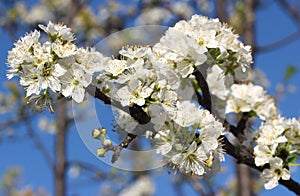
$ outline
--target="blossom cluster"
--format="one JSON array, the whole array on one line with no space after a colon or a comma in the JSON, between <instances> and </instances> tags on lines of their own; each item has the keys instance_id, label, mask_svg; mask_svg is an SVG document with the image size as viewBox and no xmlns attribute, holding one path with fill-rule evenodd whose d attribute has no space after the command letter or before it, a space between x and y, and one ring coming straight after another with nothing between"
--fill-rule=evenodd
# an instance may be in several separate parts
<instances>
[{"instance_id":1,"label":"blossom cluster","mask_svg":"<svg viewBox=\"0 0 300 196\"><path fill-rule=\"evenodd\" d=\"M275 116L277 116L277 109L273 100L270 96L265 93L264 89L260 86L254 85L251 83L247 84L233 84L230 89L229 97L227 100L226 108L225 109L225 113L230 113L232 112L241 114L243 113L247 113L254 112L260 119L265 120Z\"/></svg>"},{"instance_id":2,"label":"blossom cluster","mask_svg":"<svg viewBox=\"0 0 300 196\"><path fill-rule=\"evenodd\" d=\"M212 171L219 170L220 162L224 160L221 137L225 134L225 128L219 119L224 114L236 113L242 117L247 114L247 118L258 117L261 121L260 127L251 136L251 145L255 143L254 150L255 164L266 168L262 173L267 190L277 186L279 179L290 179L289 166L296 160L300 145L299 138L300 122L295 119L285 119L279 116L273 99L259 86L247 82L241 83L236 82L246 77L252 61L250 46L245 46L227 25L222 23L217 19L210 19L195 14L189 21L180 21L168 29L160 41L153 46L124 46L119 52L118 58L108 58L93 49L78 48L74 43L75 36L66 25L50 23L46 26L38 26L49 36L49 41L40 43L40 32L36 30L26 35L16 42L14 48L8 53L8 62L9 68L7 76L9 79L15 76L20 77L20 84L25 87L27 96L34 107L42 109L46 107L53 111L52 105L55 101L64 97L71 98L78 103L83 102L87 88L91 86L95 87L122 107L115 111L117 124L121 130L118 134L131 133L137 135L144 135L150 140L155 151L164 157L171 167L184 173L202 176ZM101 157L114 148L113 144L106 135L106 129L94 129L92 136L101 141L102 147L97 150L97 155ZM151 118L150 125L138 130L138 122L128 113L122 110L128 107L139 107ZM197 77L199 70L206 80L210 93L215 101L211 109L201 100L204 96Z\"/></svg>"},{"instance_id":3,"label":"blossom cluster","mask_svg":"<svg viewBox=\"0 0 300 196\"><path fill-rule=\"evenodd\" d=\"M175 26L168 29L165 35L156 46L167 58L173 60L176 64L177 71L184 77L186 77L194 71L195 66L199 66L208 60L212 60L229 74L236 75L236 73L245 72L249 67L252 62L251 50L251 46L244 46L243 44L228 26L223 24L217 19L209 19L203 16L193 15L190 21L186 21L182 20L175 24Z\"/></svg>"},{"instance_id":4,"label":"blossom cluster","mask_svg":"<svg viewBox=\"0 0 300 196\"><path fill-rule=\"evenodd\" d=\"M40 42L41 32L36 30L26 35L20 39L14 44L15 46L8 54L8 60L9 68L7 76L10 79L15 76L20 76L20 84L26 88L26 96L29 97L29 101L43 108L48 107L50 111L53 111L52 103L61 94L65 97L71 97L77 102L82 102L85 95L85 89L92 81L92 77L94 73L101 70L104 65L103 61L106 59L100 53L91 49L78 48L73 42L75 39L71 29L61 24L56 24L49 22L48 26L40 25L39 26L48 36L50 40L43 43Z\"/></svg>"},{"instance_id":5,"label":"blossom cluster","mask_svg":"<svg viewBox=\"0 0 300 196\"><path fill-rule=\"evenodd\" d=\"M277 186L279 179L288 180L290 176L289 166L293 165L297 158L297 154L299 153L299 147L300 139L299 135L300 131L300 122L294 118L290 119L286 119L279 116L275 118L267 120L266 122L263 122L257 131L254 139L257 145L254 147L255 161L256 166L262 166L266 164L270 164L270 168L265 169L261 175L265 181L265 189L271 189Z\"/></svg>"}]
</instances>

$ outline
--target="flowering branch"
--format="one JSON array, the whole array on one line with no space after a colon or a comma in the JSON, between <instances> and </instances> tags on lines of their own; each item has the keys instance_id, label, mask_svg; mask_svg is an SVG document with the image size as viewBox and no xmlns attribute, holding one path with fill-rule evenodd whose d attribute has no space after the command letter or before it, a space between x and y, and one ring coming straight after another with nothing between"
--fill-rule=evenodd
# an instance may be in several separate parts
<instances>
[{"instance_id":1,"label":"flowering branch","mask_svg":"<svg viewBox=\"0 0 300 196\"><path fill-rule=\"evenodd\" d=\"M86 89L89 94L94 97L102 101L106 104L111 105L131 115L134 119L138 121L139 124L147 124L151 119L143 109L139 106L135 104L133 106L129 107L123 107L119 102L113 101L107 96L98 88L91 85L89 85ZM117 146L111 147L113 148L110 149L114 151L111 162L114 163L117 161L123 148L127 148L130 143L137 137L137 135L129 133L128 133L125 139Z\"/></svg>"},{"instance_id":2,"label":"flowering branch","mask_svg":"<svg viewBox=\"0 0 300 196\"><path fill-rule=\"evenodd\" d=\"M273 100L266 93L262 87L250 83L246 84L235 84L234 82L246 76L252 62L251 50L250 46L245 46L232 31L229 27L216 20L194 15L190 21L181 21L167 31L160 41L152 47L144 46L130 46L123 48L119 52L121 58L113 59L106 57L92 49L77 48L72 42L75 38L70 29L65 26L51 23L47 26L39 25L48 35L51 40L42 44L39 42L40 32L35 31L22 38L15 44L15 48L9 52L8 61L10 68L7 75L9 79L15 76L21 77L20 84L26 88L26 95L31 103L38 106L42 109L48 107L50 111L54 111L52 107L53 100L69 97L79 103L85 99L85 92L109 105L117 108L116 117L119 127L127 132L127 136L117 147L106 136L106 129L93 129L93 137L101 141L103 148L97 148L97 155L103 157L107 151L114 151L112 162L117 161L123 148L127 147L140 133L146 134L157 153L161 154L172 167L184 173L202 176L224 161L224 150L239 162L261 171L261 176L265 179L265 189L272 189L284 180L283 184L293 190L299 186L290 179L289 165L294 163L299 156L300 122L295 119L285 119L279 116ZM248 151L246 147L235 147L226 139L224 126L228 127L233 134L241 141L250 140L255 153ZM243 115L236 128L227 122L223 124L215 116L224 115L224 111L218 111L219 106L225 106L225 115L232 113ZM247 120L251 117L260 118L262 122L255 134L255 138L245 132ZM216 61L214 65L209 64L206 80L197 67L212 61ZM198 85L190 84L190 75L194 75ZM199 104L190 100L195 90ZM100 90L104 88L112 91L109 97ZM216 103L212 105L211 94L215 96ZM213 108L216 113L214 116L211 112ZM91 84L99 84L99 88ZM290 184L285 182L291 180ZM201 93L197 92L200 88Z\"/></svg>"},{"instance_id":3,"label":"flowering branch","mask_svg":"<svg viewBox=\"0 0 300 196\"><path fill-rule=\"evenodd\" d=\"M227 153L236 159L238 163L242 163L247 165L248 166L261 172L263 172L264 169L269 168L269 165L267 164L263 166L256 166L253 155L244 147L242 146L238 148L237 148L231 144L229 140L224 136L220 136L222 137L220 138L223 144L223 147L226 152ZM288 180L279 180L279 183L286 187L298 195L300 195L300 184L295 181L291 178Z\"/></svg>"},{"instance_id":4,"label":"flowering branch","mask_svg":"<svg viewBox=\"0 0 300 196\"><path fill-rule=\"evenodd\" d=\"M142 107L135 104L132 104L134 105L129 107L127 106L122 106L119 102L115 101L107 96L98 88L94 86L90 85L86 88L87 93L96 98L102 101L103 101L104 104L107 104L115 107L129 114L140 124L148 124L146 123L150 122L150 118L147 114L142 108Z\"/></svg>"}]
</instances>

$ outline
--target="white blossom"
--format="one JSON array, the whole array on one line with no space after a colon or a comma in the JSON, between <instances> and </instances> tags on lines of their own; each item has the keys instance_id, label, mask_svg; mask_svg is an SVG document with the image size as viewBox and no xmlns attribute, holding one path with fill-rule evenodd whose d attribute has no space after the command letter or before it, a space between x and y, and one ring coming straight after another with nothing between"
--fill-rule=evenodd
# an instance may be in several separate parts
<instances>
[{"instance_id":1,"label":"white blossom","mask_svg":"<svg viewBox=\"0 0 300 196\"><path fill-rule=\"evenodd\" d=\"M69 28L65 25L61 24L57 24L53 23L50 21L47 26L41 25L38 26L44 31L52 36L56 36L62 40L68 41L72 41L74 40L74 36L70 28Z\"/></svg>"},{"instance_id":2,"label":"white blossom","mask_svg":"<svg viewBox=\"0 0 300 196\"><path fill-rule=\"evenodd\" d=\"M74 66L74 68L70 70L61 78L63 82L62 93L65 97L69 97L70 96L78 103L82 102L84 100L85 94L85 88L92 82L92 78L91 75L86 73L78 67Z\"/></svg>"},{"instance_id":3,"label":"white blossom","mask_svg":"<svg viewBox=\"0 0 300 196\"><path fill-rule=\"evenodd\" d=\"M151 94L153 90L149 87L145 86L144 85L140 80L131 80L130 82L129 80L128 86L125 86L118 90L117 93L118 96L123 106L130 105L134 103L140 106L143 106L145 103L145 98L149 97Z\"/></svg>"},{"instance_id":4,"label":"white blossom","mask_svg":"<svg viewBox=\"0 0 300 196\"><path fill-rule=\"evenodd\" d=\"M277 157L270 159L270 169L264 169L261 175L265 182L264 187L269 190L277 186L280 179L287 180L291 179L290 178L290 173L288 169L284 167L282 159L281 159Z\"/></svg>"},{"instance_id":5,"label":"white blossom","mask_svg":"<svg viewBox=\"0 0 300 196\"><path fill-rule=\"evenodd\" d=\"M227 76L225 76L225 72L217 65L215 65L208 70L208 73L206 78L210 92L213 95L217 96L219 99L224 100L226 99L230 92L230 91L227 84L228 82L228 80L233 80ZM233 81L230 81L230 83L233 83Z\"/></svg>"},{"instance_id":6,"label":"white blossom","mask_svg":"<svg viewBox=\"0 0 300 196\"><path fill-rule=\"evenodd\" d=\"M225 109L225 113L227 113L227 114L231 112L238 113L249 112L253 111L263 120L273 117L277 115L277 111L273 101L269 97L269 96L265 94L265 92L262 87L254 85L251 83L247 84L234 84L231 86L231 90L229 99L227 100L227 104Z\"/></svg>"},{"instance_id":7,"label":"white blossom","mask_svg":"<svg viewBox=\"0 0 300 196\"><path fill-rule=\"evenodd\" d=\"M204 152L199 146L198 148L196 142L193 142L187 150L187 152L179 153L175 155L171 158L172 163L176 165L176 169L177 167L181 172L185 173L189 173L199 175L203 175L205 171L204 167L204 163L207 159L208 158Z\"/></svg>"}]
</instances>

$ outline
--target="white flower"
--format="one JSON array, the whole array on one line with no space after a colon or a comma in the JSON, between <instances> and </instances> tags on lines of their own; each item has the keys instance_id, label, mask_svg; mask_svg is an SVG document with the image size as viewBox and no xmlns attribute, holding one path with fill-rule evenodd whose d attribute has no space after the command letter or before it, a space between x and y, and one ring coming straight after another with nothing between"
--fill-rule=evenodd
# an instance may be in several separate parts
<instances>
[{"instance_id":1,"label":"white flower","mask_svg":"<svg viewBox=\"0 0 300 196\"><path fill-rule=\"evenodd\" d=\"M77 46L74 44L69 43L63 44L60 42L56 43L53 43L52 46L52 50L56 53L58 57L63 58L70 56L72 56L76 54L76 52Z\"/></svg>"},{"instance_id":2,"label":"white flower","mask_svg":"<svg viewBox=\"0 0 300 196\"><path fill-rule=\"evenodd\" d=\"M93 48L89 50L87 49L80 48L79 50L78 48L76 55L75 54L76 62L79 63L80 63L86 73L93 74L96 72L104 71L103 70L106 65L108 60L108 58L107 57L103 57L103 55L99 52L97 51Z\"/></svg>"},{"instance_id":3,"label":"white flower","mask_svg":"<svg viewBox=\"0 0 300 196\"><path fill-rule=\"evenodd\" d=\"M120 50L119 53L120 54L123 56L127 57L133 60L142 58L146 56L147 54L151 52L151 48L148 46L132 46L128 47L125 47Z\"/></svg>"},{"instance_id":4,"label":"white flower","mask_svg":"<svg viewBox=\"0 0 300 196\"><path fill-rule=\"evenodd\" d=\"M67 71L62 67L58 64L55 64L53 65L45 63L46 64L40 65L37 68L37 69L39 73L38 78L38 82L41 88L44 89L48 88L48 87L54 92L60 91L61 89L61 83L59 77L65 74Z\"/></svg>"},{"instance_id":5,"label":"white flower","mask_svg":"<svg viewBox=\"0 0 300 196\"><path fill-rule=\"evenodd\" d=\"M285 130L286 130L284 134L285 136L292 145L293 143L293 149L300 150L300 120L295 119L297 118L293 118L291 119L287 119L286 121L286 125Z\"/></svg>"},{"instance_id":6,"label":"white flower","mask_svg":"<svg viewBox=\"0 0 300 196\"><path fill-rule=\"evenodd\" d=\"M149 116L151 117L151 121L154 125L154 129L157 131L163 126L167 118L167 114L166 112L161 105L157 104L151 104L149 107Z\"/></svg>"},{"instance_id":7,"label":"white flower","mask_svg":"<svg viewBox=\"0 0 300 196\"><path fill-rule=\"evenodd\" d=\"M177 105L177 110L174 117L173 115L172 117L177 124L183 127L188 127L200 121L200 110L195 104L188 101L184 101L182 102L178 102Z\"/></svg>"},{"instance_id":8,"label":"white flower","mask_svg":"<svg viewBox=\"0 0 300 196\"><path fill-rule=\"evenodd\" d=\"M262 120L266 120L267 119L273 117L277 115L277 111L273 101L270 100L269 96L265 94L265 92L261 86L256 86L251 83L247 84L234 84L231 86L231 90L229 99L228 99L225 111L227 114L232 112L239 113L254 111ZM269 111L269 113L268 113L264 111Z\"/></svg>"},{"instance_id":9,"label":"white flower","mask_svg":"<svg viewBox=\"0 0 300 196\"><path fill-rule=\"evenodd\" d=\"M287 128L285 124L284 118L283 118L279 116L278 118L272 119L265 122L260 126L258 132L259 132L259 136L256 142L260 144L271 145L276 145L280 143L283 143L288 141L286 137L283 134L283 133Z\"/></svg>"},{"instance_id":10,"label":"white flower","mask_svg":"<svg viewBox=\"0 0 300 196\"><path fill-rule=\"evenodd\" d=\"M128 85L123 87L117 91L117 95L120 100L122 105L124 106L133 104L134 103L140 106L143 106L145 103L145 98L149 97L153 91L154 90L146 86L139 80L132 80L130 81L129 81Z\"/></svg>"},{"instance_id":11,"label":"white flower","mask_svg":"<svg viewBox=\"0 0 300 196\"><path fill-rule=\"evenodd\" d=\"M252 62L251 50L251 46L244 46L242 42L238 40L238 36L233 33L232 29L225 24L225 25L220 22L219 19L209 19L206 17L198 15L193 15L190 21L180 21L174 25L174 29L183 33L197 42L201 46L205 47L209 49L216 49L212 51L218 51L217 56L214 52L209 54L216 60L222 60L223 63L219 63L220 66L224 66L224 68L233 69L234 73L239 67L244 72L246 72ZM235 61L229 60L233 58L238 60ZM231 62L229 63L223 59L227 59ZM183 43L182 46L188 45ZM235 65L237 68L230 66Z\"/></svg>"},{"instance_id":12,"label":"white flower","mask_svg":"<svg viewBox=\"0 0 300 196\"><path fill-rule=\"evenodd\" d=\"M280 179L287 180L291 179L290 178L290 174L289 170L283 167L283 163L282 159L278 158L279 157L275 157L270 159L270 169L264 169L261 175L265 182L264 187L268 190L273 188L277 186Z\"/></svg>"},{"instance_id":13,"label":"white flower","mask_svg":"<svg viewBox=\"0 0 300 196\"><path fill-rule=\"evenodd\" d=\"M162 54L166 58L176 62L177 66L177 72L181 74L183 78L186 77L194 71L194 67L203 64L207 59L206 55L203 53L207 52L206 47L200 45L193 39L184 34L184 33L173 28L169 28L166 33L166 35L162 37L159 43L154 46L154 50Z\"/></svg>"},{"instance_id":14,"label":"white flower","mask_svg":"<svg viewBox=\"0 0 300 196\"><path fill-rule=\"evenodd\" d=\"M106 71L112 74L113 76L117 76L123 73L124 70L130 68L127 65L127 61L125 60L112 59L114 60L110 60L107 62L107 66L105 67L105 71Z\"/></svg>"},{"instance_id":15,"label":"white flower","mask_svg":"<svg viewBox=\"0 0 300 196\"><path fill-rule=\"evenodd\" d=\"M63 84L62 93L65 97L69 97L70 96L78 103L82 102L84 100L85 94L85 88L92 82L92 78L90 74L84 73L84 71L79 68L74 66L74 68L70 70L62 77L61 76L61 81L63 81Z\"/></svg>"},{"instance_id":16,"label":"white flower","mask_svg":"<svg viewBox=\"0 0 300 196\"><path fill-rule=\"evenodd\" d=\"M209 69L208 72L206 79L208 84L209 88L211 94L217 96L219 99L224 100L226 99L230 92L226 84L228 79L230 80L231 79L230 83L233 83L232 79L227 76L225 76L224 70L223 70L217 65L215 65Z\"/></svg>"},{"instance_id":17,"label":"white flower","mask_svg":"<svg viewBox=\"0 0 300 196\"><path fill-rule=\"evenodd\" d=\"M164 127L158 131L155 135L151 141L154 148L157 154L158 153L163 155L167 155L172 149L174 142L175 142L174 133L172 130L166 127Z\"/></svg>"},{"instance_id":18,"label":"white flower","mask_svg":"<svg viewBox=\"0 0 300 196\"><path fill-rule=\"evenodd\" d=\"M41 25L39 25L40 28L47 33L54 37L56 36L62 40L68 41L72 41L74 40L74 36L70 28L69 28L65 25L59 24L55 24L50 21L47 26Z\"/></svg>"},{"instance_id":19,"label":"white flower","mask_svg":"<svg viewBox=\"0 0 300 196\"><path fill-rule=\"evenodd\" d=\"M269 163L270 159L272 158L276 151L277 145L272 145L270 146L262 144L258 144L258 145L254 147L255 161L255 165L258 166L263 166L264 164Z\"/></svg>"},{"instance_id":20,"label":"white flower","mask_svg":"<svg viewBox=\"0 0 300 196\"><path fill-rule=\"evenodd\" d=\"M23 69L23 64L30 64L33 60L33 56L32 49L34 49L36 45L39 45L39 42L40 32L36 30L28 34L21 38L15 43L14 44L15 47L10 51L8 53L7 63L9 68L7 75L7 78L10 79L15 76L19 76L23 74L24 74Z\"/></svg>"},{"instance_id":21,"label":"white flower","mask_svg":"<svg viewBox=\"0 0 300 196\"><path fill-rule=\"evenodd\" d=\"M175 165L175 168L178 168L181 172L185 173L189 173L199 175L203 175L205 172L204 165L206 164L204 163L207 159L208 158L202 149L198 147L196 142L193 142L187 150L187 152L181 153L179 153L175 155L171 158L171 162Z\"/></svg>"}]
</instances>

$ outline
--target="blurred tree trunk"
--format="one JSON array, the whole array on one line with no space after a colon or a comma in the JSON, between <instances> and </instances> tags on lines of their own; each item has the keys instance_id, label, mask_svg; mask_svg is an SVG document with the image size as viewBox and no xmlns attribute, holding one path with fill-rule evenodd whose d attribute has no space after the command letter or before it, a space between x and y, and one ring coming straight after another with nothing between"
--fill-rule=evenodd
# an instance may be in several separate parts
<instances>
[{"instance_id":1,"label":"blurred tree trunk","mask_svg":"<svg viewBox=\"0 0 300 196\"><path fill-rule=\"evenodd\" d=\"M254 58L255 50L254 52L255 46L255 29L254 25L255 15L254 11L255 1L257 0L244 0L244 24L242 28L243 28L243 35L245 44L250 45L252 48L252 52ZM236 164L237 174L238 191L237 194L239 196L251 196L255 195L254 191L253 190L253 177L252 170L247 166L243 164Z\"/></svg>"},{"instance_id":2,"label":"blurred tree trunk","mask_svg":"<svg viewBox=\"0 0 300 196\"><path fill-rule=\"evenodd\" d=\"M66 192L66 181L65 177L66 147L66 135L68 127L68 120L66 114L66 103L63 99L58 103L57 108L57 117L56 115L57 131L55 145L56 164L55 167L55 195L58 196L64 196Z\"/></svg>"},{"instance_id":3,"label":"blurred tree trunk","mask_svg":"<svg viewBox=\"0 0 300 196\"><path fill-rule=\"evenodd\" d=\"M255 44L255 36L254 21L255 17L254 8L256 2L255 1L257 0L243 0L244 6L244 17L245 19L242 27L243 36L245 44L251 45L251 46L253 50L253 57L255 52L255 50L254 52ZM247 166L243 164L236 164L237 180L237 195L240 196L252 196L256 194L253 191L253 177L252 170ZM220 0L216 0L216 5L217 9L216 9L218 17L223 22L228 22L227 14L226 10L227 6L226 5L226 1Z\"/></svg>"},{"instance_id":4,"label":"blurred tree trunk","mask_svg":"<svg viewBox=\"0 0 300 196\"><path fill-rule=\"evenodd\" d=\"M227 0L216 0L217 15L221 22L225 22L229 21L226 19L228 19L227 17L226 6Z\"/></svg>"}]
</instances>

